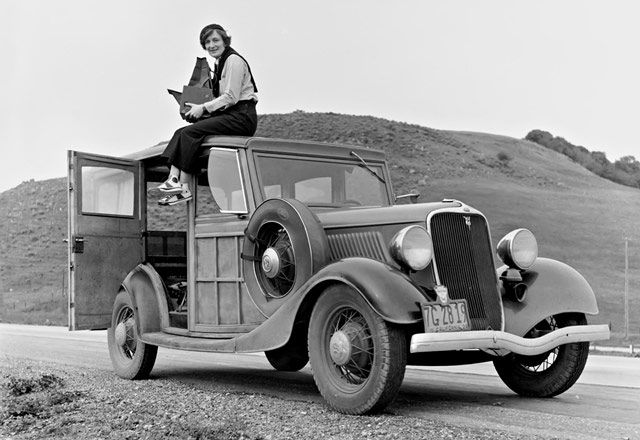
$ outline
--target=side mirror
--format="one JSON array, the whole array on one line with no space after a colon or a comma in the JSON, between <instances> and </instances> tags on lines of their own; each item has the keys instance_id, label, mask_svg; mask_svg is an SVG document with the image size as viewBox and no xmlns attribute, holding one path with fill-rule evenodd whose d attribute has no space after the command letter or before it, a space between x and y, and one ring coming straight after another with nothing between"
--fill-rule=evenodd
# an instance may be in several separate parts
<instances>
[{"instance_id":1,"label":"side mirror","mask_svg":"<svg viewBox=\"0 0 640 440\"><path fill-rule=\"evenodd\" d=\"M418 199L421 195L418 193L413 192L411 193L400 195L395 197L395 201L397 204L397 202L405 199L409 199L410 203L414 204L417 203Z\"/></svg>"}]
</instances>

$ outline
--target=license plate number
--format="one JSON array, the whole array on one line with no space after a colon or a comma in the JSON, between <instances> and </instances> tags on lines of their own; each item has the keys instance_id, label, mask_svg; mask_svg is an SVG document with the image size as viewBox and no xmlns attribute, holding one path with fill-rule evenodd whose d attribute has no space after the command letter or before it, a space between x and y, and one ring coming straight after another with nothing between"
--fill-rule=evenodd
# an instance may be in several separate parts
<instances>
[{"instance_id":1,"label":"license plate number","mask_svg":"<svg viewBox=\"0 0 640 440\"><path fill-rule=\"evenodd\" d=\"M450 300L447 304L435 303L422 304L422 311L425 328L426 333L437 332L441 332L465 330L469 328L468 308L466 299Z\"/></svg>"}]
</instances>

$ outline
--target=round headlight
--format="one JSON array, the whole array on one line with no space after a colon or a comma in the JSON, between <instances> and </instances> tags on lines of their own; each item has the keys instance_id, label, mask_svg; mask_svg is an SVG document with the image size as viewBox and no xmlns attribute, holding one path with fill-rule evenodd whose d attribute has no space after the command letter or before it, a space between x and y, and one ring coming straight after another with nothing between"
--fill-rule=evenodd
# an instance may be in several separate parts
<instances>
[{"instance_id":1,"label":"round headlight","mask_svg":"<svg viewBox=\"0 0 640 440\"><path fill-rule=\"evenodd\" d=\"M395 260L402 265L406 266L415 271L423 269L429 265L433 255L433 244L430 236L426 230L420 226L415 225L404 228L395 235L390 246L390 253Z\"/></svg>"},{"instance_id":2,"label":"round headlight","mask_svg":"<svg viewBox=\"0 0 640 440\"><path fill-rule=\"evenodd\" d=\"M497 249L498 256L509 267L521 269L526 269L532 266L538 255L538 248L536 239L532 232L527 229L522 228L513 231L504 236L498 244Z\"/></svg>"}]
</instances>

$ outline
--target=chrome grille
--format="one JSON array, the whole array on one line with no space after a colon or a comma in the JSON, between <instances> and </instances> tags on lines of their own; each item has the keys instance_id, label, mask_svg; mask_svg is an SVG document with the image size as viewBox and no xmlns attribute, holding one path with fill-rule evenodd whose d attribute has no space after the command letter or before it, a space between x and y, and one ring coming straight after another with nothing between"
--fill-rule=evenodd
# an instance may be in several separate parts
<instances>
[{"instance_id":1,"label":"chrome grille","mask_svg":"<svg viewBox=\"0 0 640 440\"><path fill-rule=\"evenodd\" d=\"M489 234L485 219L480 215L446 212L433 215L429 224L434 246L434 259L441 284L447 286L450 299L466 299L468 304L472 330L491 329L501 329L502 313Z\"/></svg>"},{"instance_id":2,"label":"chrome grille","mask_svg":"<svg viewBox=\"0 0 640 440\"><path fill-rule=\"evenodd\" d=\"M344 258L357 256L369 258L381 261L387 261L381 234L375 231L359 231L361 232L342 233L330 234L327 236L329 244L331 261L335 261Z\"/></svg>"}]
</instances>

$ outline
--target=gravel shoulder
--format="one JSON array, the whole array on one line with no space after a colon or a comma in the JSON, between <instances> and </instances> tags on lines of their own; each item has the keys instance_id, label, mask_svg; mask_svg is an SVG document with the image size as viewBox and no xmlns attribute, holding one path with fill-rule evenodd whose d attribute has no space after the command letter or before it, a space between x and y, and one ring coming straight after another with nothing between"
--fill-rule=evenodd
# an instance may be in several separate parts
<instances>
[{"instance_id":1,"label":"gravel shoulder","mask_svg":"<svg viewBox=\"0 0 640 440\"><path fill-rule=\"evenodd\" d=\"M120 379L110 372L14 358L5 355L0 360L0 437L10 439L31 439L54 438L77 439L274 439L395 439L533 439L541 437L510 433L491 429L465 427L442 422L403 416L388 412L373 416L350 416L339 414L316 402L292 401L258 393L234 392L213 386L204 391L194 386L165 379L130 381Z\"/></svg>"}]
</instances>

